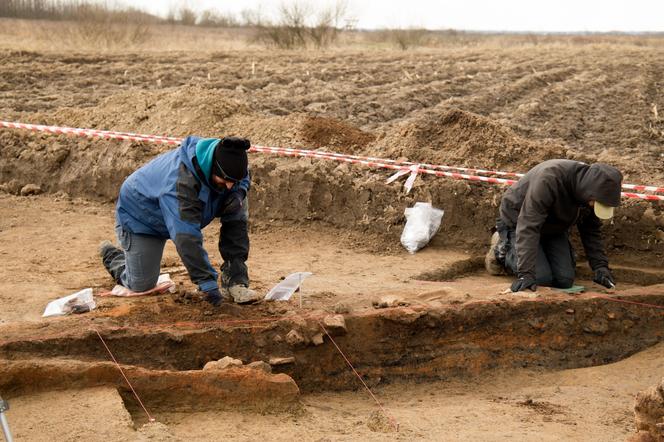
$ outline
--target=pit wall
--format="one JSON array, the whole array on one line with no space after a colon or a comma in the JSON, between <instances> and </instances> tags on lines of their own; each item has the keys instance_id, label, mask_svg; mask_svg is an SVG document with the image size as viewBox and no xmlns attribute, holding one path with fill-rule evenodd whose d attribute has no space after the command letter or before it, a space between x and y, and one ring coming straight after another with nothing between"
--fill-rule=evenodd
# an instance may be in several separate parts
<instances>
[{"instance_id":1,"label":"pit wall","mask_svg":"<svg viewBox=\"0 0 664 442\"><path fill-rule=\"evenodd\" d=\"M326 329L369 384L405 379L419 380L457 378L478 375L488 370L521 367L556 369L576 368L612 363L664 340L662 301L664 284L635 290L622 299L661 306L657 308L608 301L592 294L551 298L513 298L501 301L475 302L434 309L396 308L346 316L339 327ZM285 361L273 367L274 371L290 375L303 391L358 388L358 381L321 327L321 322L311 313L283 318L259 326L210 321L179 327L172 324L142 324L118 326L107 323L98 329L118 359L125 364L153 370L199 370L208 362L228 356L245 361ZM0 361L42 360L73 359L94 363L107 360L108 356L85 318L73 317L53 324L47 329L34 325L23 327L19 332L1 333L6 337L0 341ZM0 389L16 391L23 387L11 379L0 377ZM39 372L39 365L32 365Z\"/></svg>"},{"instance_id":2,"label":"pit wall","mask_svg":"<svg viewBox=\"0 0 664 442\"><path fill-rule=\"evenodd\" d=\"M488 242L496 218L503 187L428 176L419 176L410 195L405 194L402 187L405 178L388 185L385 180L393 171L379 170L322 160L283 158L264 154L256 154L251 157L253 185L250 195L251 218L254 225L260 226L275 221L294 223L317 221L342 229L386 235L396 244L404 224L403 210L417 201L427 201L445 210L441 229L432 242L433 246L458 247L480 253ZM0 134L0 189L18 195L25 184L37 184L46 192L65 192L70 196L106 201L114 201L121 184L128 175L155 156L170 148L149 143L121 142L81 139L4 130ZM664 267L664 204L625 199L614 220L605 226L605 239L614 262L640 263L647 256L648 266Z\"/></svg>"}]
</instances>

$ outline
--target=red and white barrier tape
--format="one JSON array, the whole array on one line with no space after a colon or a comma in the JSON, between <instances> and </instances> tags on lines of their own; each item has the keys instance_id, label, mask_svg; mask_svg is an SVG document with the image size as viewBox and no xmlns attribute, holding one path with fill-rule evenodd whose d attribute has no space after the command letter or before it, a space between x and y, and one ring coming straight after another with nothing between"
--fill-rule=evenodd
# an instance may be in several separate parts
<instances>
[{"instance_id":1,"label":"red and white barrier tape","mask_svg":"<svg viewBox=\"0 0 664 442\"><path fill-rule=\"evenodd\" d=\"M166 144L179 145L181 141L170 137L163 137L134 134L99 130L40 125L0 121L0 126L9 128L24 129L30 130L36 132L46 132L56 134L74 135L91 137L137 141L148 141Z\"/></svg>"},{"instance_id":2,"label":"red and white barrier tape","mask_svg":"<svg viewBox=\"0 0 664 442\"><path fill-rule=\"evenodd\" d=\"M417 174L421 173L450 178L504 185L514 184L517 180L482 175L491 175L506 176L518 178L524 175L520 173L506 172L422 163L415 163L374 157L370 157L283 147L253 145L249 151L276 154L280 155L305 157L332 160L372 167L391 169L399 171L387 181L391 182L404 175L410 173L406 186L407 192L412 185ZM123 140L150 142L173 145L179 145L182 139L174 137L138 134L135 133L41 125L14 122L0 121L2 127L60 134ZM622 184L623 189L660 193L664 193L664 187L656 186L628 184ZM654 201L664 201L664 196L629 192L623 192L622 197ZM451 172L449 171L462 171L468 173Z\"/></svg>"}]
</instances>

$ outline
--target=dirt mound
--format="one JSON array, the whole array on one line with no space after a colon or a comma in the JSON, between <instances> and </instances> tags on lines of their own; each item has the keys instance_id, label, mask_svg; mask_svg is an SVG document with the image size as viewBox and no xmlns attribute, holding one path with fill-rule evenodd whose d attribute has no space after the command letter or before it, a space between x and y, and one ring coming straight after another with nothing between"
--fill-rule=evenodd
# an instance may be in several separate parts
<instances>
[{"instance_id":1,"label":"dirt mound","mask_svg":"<svg viewBox=\"0 0 664 442\"><path fill-rule=\"evenodd\" d=\"M110 311L101 309L90 316L71 316L44 327L41 322L0 325L0 389L9 396L35 393L60 385L76 388L104 385L119 387L125 399L132 397L90 325L94 320L94 327L125 368L128 376L152 409L166 405L176 409L213 409L221 407L265 410L292 408L301 392L357 388L359 382L336 348L343 348L349 359L362 368L362 375L368 385L402 379L414 380L463 378L496 369L531 367L555 369L579 367L611 363L664 340L660 313L655 309L643 310L642 306L606 302L603 295L590 293L572 297L554 291L536 298L519 296L469 301L441 300L437 307L425 304L382 309L366 309L339 316L318 309L298 308L296 302L273 307L278 314L252 311L250 320L213 312L193 321L179 321L181 314L196 308L165 299L142 302L139 308ZM663 285L619 291L620 298L635 303L662 305ZM208 363L228 355L243 362L269 361L272 373L264 363L212 368ZM539 401L522 404L550 415L560 410L554 404ZM147 309L154 310L150 318L140 312ZM639 322L626 320L638 314ZM330 309L333 301L328 300L326 310ZM376 428L383 426L379 418Z\"/></svg>"},{"instance_id":2,"label":"dirt mound","mask_svg":"<svg viewBox=\"0 0 664 442\"><path fill-rule=\"evenodd\" d=\"M233 115L248 113L249 107L237 100L228 98L227 94L222 91L196 86L186 86L180 88L154 91L144 90L124 92L105 98L94 108L63 108L48 116L47 121L52 124L110 130L129 131L157 135L184 136L188 134L199 134L205 136L217 136L224 133L224 120Z\"/></svg>"},{"instance_id":3,"label":"dirt mound","mask_svg":"<svg viewBox=\"0 0 664 442\"><path fill-rule=\"evenodd\" d=\"M314 147L333 147L338 151L344 153L350 153L357 150L360 150L373 141L375 137L352 126L335 119L318 117L308 117L304 119L302 126L302 134L306 142L310 144Z\"/></svg>"},{"instance_id":4,"label":"dirt mound","mask_svg":"<svg viewBox=\"0 0 664 442\"><path fill-rule=\"evenodd\" d=\"M85 108L61 108L52 113L39 115L39 120L46 124L125 131L156 135L181 136L192 134L207 136L239 135L247 137L261 144L269 143L291 145L306 148L325 148L342 152L351 152L362 148L373 141L375 137L347 123L333 118L315 117L299 113L283 116L269 116L253 111L241 101L228 98L226 94L218 90L197 86L187 86L173 89L154 91L146 90L123 92L103 99L97 106Z\"/></svg>"},{"instance_id":5,"label":"dirt mound","mask_svg":"<svg viewBox=\"0 0 664 442\"><path fill-rule=\"evenodd\" d=\"M543 160L566 157L566 149L561 145L543 141L533 142L520 137L510 129L488 118L457 109L440 112L432 112L412 120L404 122L388 133L374 149L374 153L393 158L402 157L415 161L437 164L467 166L483 168L493 168L512 171L525 171Z\"/></svg>"},{"instance_id":6,"label":"dirt mound","mask_svg":"<svg viewBox=\"0 0 664 442\"><path fill-rule=\"evenodd\" d=\"M266 144L279 146L312 149L324 148L325 150L346 153L357 153L374 140L375 136L356 127L346 122L331 118L315 117L305 114L298 113L285 116L267 116L256 113L236 114L225 121L224 128L226 132L250 138L256 144Z\"/></svg>"}]
</instances>

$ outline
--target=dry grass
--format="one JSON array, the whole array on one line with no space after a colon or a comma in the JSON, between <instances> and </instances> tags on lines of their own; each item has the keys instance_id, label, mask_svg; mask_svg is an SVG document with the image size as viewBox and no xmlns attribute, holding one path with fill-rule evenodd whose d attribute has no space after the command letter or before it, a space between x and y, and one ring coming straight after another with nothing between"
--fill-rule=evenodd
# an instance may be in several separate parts
<instances>
[{"instance_id":1,"label":"dry grass","mask_svg":"<svg viewBox=\"0 0 664 442\"><path fill-rule=\"evenodd\" d=\"M0 19L0 50L99 52L158 52L181 51L200 53L233 50L262 49L267 44L257 39L258 29L249 27L232 28L189 26L177 24L152 24L132 22L60 21L9 19ZM453 31L429 31L417 30L402 33L397 30L382 31L340 31L328 50L391 50L397 48L411 50L444 48L503 47L574 46L599 45L625 45L651 47L661 47L664 42L664 34L634 35L617 35L611 34L591 35L484 34ZM310 46L314 50L318 50L315 44Z\"/></svg>"},{"instance_id":2,"label":"dry grass","mask_svg":"<svg viewBox=\"0 0 664 442\"><path fill-rule=\"evenodd\" d=\"M171 24L111 23L102 26L94 22L0 19L0 49L32 51L117 52L129 51L136 52L161 52L178 51L211 52L225 50L243 49L252 46L250 33L247 29L197 27Z\"/></svg>"}]
</instances>

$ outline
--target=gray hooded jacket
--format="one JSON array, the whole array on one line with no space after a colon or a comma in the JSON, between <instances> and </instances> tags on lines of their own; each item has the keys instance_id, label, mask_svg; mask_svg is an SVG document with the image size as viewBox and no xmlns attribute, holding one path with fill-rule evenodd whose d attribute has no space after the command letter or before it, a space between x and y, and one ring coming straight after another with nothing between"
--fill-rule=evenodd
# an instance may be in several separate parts
<instances>
[{"instance_id":1,"label":"gray hooded jacket","mask_svg":"<svg viewBox=\"0 0 664 442\"><path fill-rule=\"evenodd\" d=\"M605 254L601 238L601 222L587 204L590 200L598 201L608 206L616 207L620 204L622 175L615 167L599 163L590 165L572 160L548 160L536 166L527 173L515 184L507 190L502 199L500 209L500 218L507 227L516 230L516 247L518 271L518 277L529 277L535 280L535 266L540 235L565 233L576 222L585 251L592 269L608 266L608 259Z\"/></svg>"}]
</instances>

